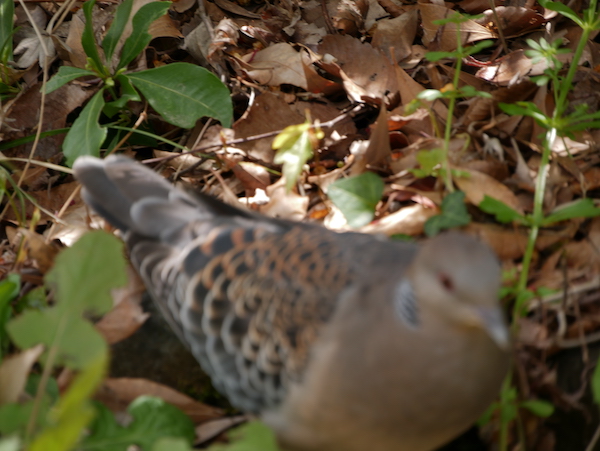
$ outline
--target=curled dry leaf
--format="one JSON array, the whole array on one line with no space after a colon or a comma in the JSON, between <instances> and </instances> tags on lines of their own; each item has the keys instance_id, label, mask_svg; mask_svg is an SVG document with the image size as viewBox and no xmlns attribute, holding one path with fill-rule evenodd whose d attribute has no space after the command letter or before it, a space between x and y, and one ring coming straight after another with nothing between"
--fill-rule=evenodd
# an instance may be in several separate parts
<instances>
[{"instance_id":1,"label":"curled dry leaf","mask_svg":"<svg viewBox=\"0 0 600 451\"><path fill-rule=\"evenodd\" d=\"M143 283L140 278L130 265L128 267L128 282L126 286L112 291L112 295L114 304L114 308L101 318L95 325L96 328L102 335L109 344L114 344L127 338L137 331L148 318L150 314L144 312L141 306L142 295L145 290Z\"/></svg>"},{"instance_id":2,"label":"curled dry leaf","mask_svg":"<svg viewBox=\"0 0 600 451\"><path fill-rule=\"evenodd\" d=\"M42 274L47 273L53 265L56 257L60 251L59 247L51 242L47 242L43 236L24 228L20 228L19 232L24 238L25 248L29 257L36 262L38 268Z\"/></svg>"},{"instance_id":3,"label":"curled dry leaf","mask_svg":"<svg viewBox=\"0 0 600 451\"><path fill-rule=\"evenodd\" d=\"M431 51L454 51L457 46L457 31L456 24L452 23L448 23L442 26L434 24L434 21L444 19L449 17L455 12L445 6L421 1L419 3L422 20L423 34L423 44ZM463 44L474 42L486 39L496 39L498 35L472 20L469 20L460 24L460 28L461 40Z\"/></svg>"},{"instance_id":4,"label":"curled dry leaf","mask_svg":"<svg viewBox=\"0 0 600 451\"><path fill-rule=\"evenodd\" d=\"M523 215L521 206L517 198L511 190L505 185L488 175L474 170L454 166L453 169L468 173L468 176L463 177L455 176L453 178L458 187L464 192L468 201L477 206L481 203L486 195L497 200L502 202Z\"/></svg>"},{"instance_id":5,"label":"curled dry leaf","mask_svg":"<svg viewBox=\"0 0 600 451\"><path fill-rule=\"evenodd\" d=\"M285 181L282 176L277 182L267 187L266 192L269 197L269 203L259 206L259 211L264 214L269 216L283 219L300 221L306 217L308 206L309 197L299 195L293 192L286 192Z\"/></svg>"},{"instance_id":6,"label":"curled dry leaf","mask_svg":"<svg viewBox=\"0 0 600 451\"><path fill-rule=\"evenodd\" d=\"M423 228L426 221L431 217L439 213L438 209L427 208L420 204L416 204L411 206L405 207L380 219L378 219L360 229L360 233L383 234L390 236L396 234L415 235L419 235L423 233Z\"/></svg>"},{"instance_id":7,"label":"curled dry leaf","mask_svg":"<svg viewBox=\"0 0 600 451\"><path fill-rule=\"evenodd\" d=\"M231 428L249 420L247 415L240 415L233 417L225 417L205 422L195 427L196 436L196 440L194 444L197 446L205 443Z\"/></svg>"},{"instance_id":8,"label":"curled dry leaf","mask_svg":"<svg viewBox=\"0 0 600 451\"><path fill-rule=\"evenodd\" d=\"M102 402L110 409L114 412L123 412L129 404L139 396L146 395L158 397L164 400L164 401L177 407L190 417L195 424L200 423L205 421L223 416L224 411L218 408L209 406L203 403L197 401L169 387L146 379L136 378L110 378L105 380L96 394L95 399Z\"/></svg>"},{"instance_id":9,"label":"curled dry leaf","mask_svg":"<svg viewBox=\"0 0 600 451\"><path fill-rule=\"evenodd\" d=\"M19 353L5 358L0 366L0 405L8 403L17 402L24 389L29 374L33 365L37 360L43 351L44 348L41 344Z\"/></svg>"}]
</instances>

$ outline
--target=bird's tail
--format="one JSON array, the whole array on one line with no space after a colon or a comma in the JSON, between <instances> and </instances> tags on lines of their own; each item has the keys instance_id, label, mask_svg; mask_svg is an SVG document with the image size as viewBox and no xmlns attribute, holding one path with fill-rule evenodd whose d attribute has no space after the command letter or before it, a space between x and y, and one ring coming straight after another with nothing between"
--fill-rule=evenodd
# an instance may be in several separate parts
<instances>
[{"instance_id":1,"label":"bird's tail","mask_svg":"<svg viewBox=\"0 0 600 451\"><path fill-rule=\"evenodd\" d=\"M84 156L77 159L73 167L75 176L83 185L82 196L85 202L114 226L123 231L150 237L168 236L170 232L178 230L195 221L209 221L218 216L249 216L249 213L221 203L208 196L190 194L175 188L161 176L150 169L124 156L110 156L103 160L88 156Z\"/></svg>"}]
</instances>

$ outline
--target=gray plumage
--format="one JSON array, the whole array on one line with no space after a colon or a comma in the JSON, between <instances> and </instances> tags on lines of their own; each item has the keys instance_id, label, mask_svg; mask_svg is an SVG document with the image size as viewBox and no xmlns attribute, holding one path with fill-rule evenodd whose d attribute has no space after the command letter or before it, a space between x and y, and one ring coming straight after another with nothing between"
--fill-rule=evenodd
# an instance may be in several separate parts
<instances>
[{"instance_id":1,"label":"gray plumage","mask_svg":"<svg viewBox=\"0 0 600 451\"><path fill-rule=\"evenodd\" d=\"M194 354L215 385L239 409L260 414L276 431L281 444L289 450L357 451L371 448L380 451L423 451L435 449L471 425L495 397L508 367L508 336L496 296L500 281L500 267L490 248L460 233L446 233L419 246L355 233L335 233L315 225L273 219L228 206L208 196L189 193L176 189L157 174L128 158L111 156L104 160L81 156L73 168L83 186L82 197L91 207L123 232L133 263L169 323Z\"/></svg>"}]
</instances>

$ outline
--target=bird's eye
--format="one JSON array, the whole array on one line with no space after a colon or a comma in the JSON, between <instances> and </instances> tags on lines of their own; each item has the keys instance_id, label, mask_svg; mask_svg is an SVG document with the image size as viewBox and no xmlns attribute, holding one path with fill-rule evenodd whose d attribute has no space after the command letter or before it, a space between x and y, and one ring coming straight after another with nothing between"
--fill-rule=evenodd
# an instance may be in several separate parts
<instances>
[{"instance_id":1,"label":"bird's eye","mask_svg":"<svg viewBox=\"0 0 600 451\"><path fill-rule=\"evenodd\" d=\"M440 282L443 287L448 291L454 291L454 284L452 280L448 275L444 273L440 273L438 276Z\"/></svg>"}]
</instances>

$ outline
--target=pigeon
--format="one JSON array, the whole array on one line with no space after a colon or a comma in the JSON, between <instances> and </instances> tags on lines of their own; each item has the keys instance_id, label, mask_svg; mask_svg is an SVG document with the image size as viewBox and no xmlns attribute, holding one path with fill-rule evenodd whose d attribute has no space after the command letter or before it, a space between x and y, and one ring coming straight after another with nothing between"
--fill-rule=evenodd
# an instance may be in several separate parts
<instances>
[{"instance_id":1,"label":"pigeon","mask_svg":"<svg viewBox=\"0 0 600 451\"><path fill-rule=\"evenodd\" d=\"M92 209L120 231L133 264L172 329L189 348L217 389L238 409L257 415L274 430L281 448L292 451L433 451L470 427L496 398L510 365L510 336L498 298L502 270L493 250L473 237L459 232L446 232L418 244L351 232L338 233L315 224L273 218L226 204L205 194L177 188L149 168L125 156L112 156L102 159L86 156L78 158L73 167L75 176L82 185L82 198Z\"/></svg>"}]
</instances>

